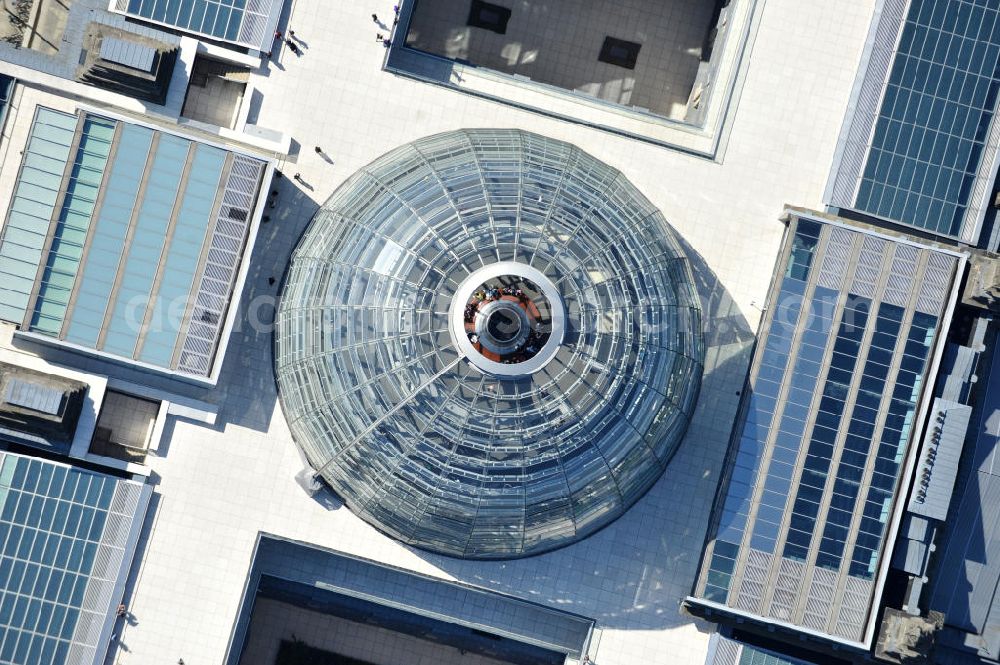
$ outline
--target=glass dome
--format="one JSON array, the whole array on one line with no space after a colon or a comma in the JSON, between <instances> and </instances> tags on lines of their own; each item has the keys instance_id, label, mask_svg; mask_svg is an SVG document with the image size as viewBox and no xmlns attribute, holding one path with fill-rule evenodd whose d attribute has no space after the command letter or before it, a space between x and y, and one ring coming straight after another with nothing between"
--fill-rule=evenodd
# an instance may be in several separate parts
<instances>
[{"instance_id":1,"label":"glass dome","mask_svg":"<svg viewBox=\"0 0 1000 665\"><path fill-rule=\"evenodd\" d=\"M704 356L701 315L687 258L663 216L621 173L567 143L516 130L467 130L437 135L400 147L358 171L320 208L294 253L277 314L275 365L282 406L294 438L319 474L356 514L390 535L412 546L462 558L511 558L543 552L579 540L620 516L660 477L682 438L697 401Z\"/></svg>"}]
</instances>

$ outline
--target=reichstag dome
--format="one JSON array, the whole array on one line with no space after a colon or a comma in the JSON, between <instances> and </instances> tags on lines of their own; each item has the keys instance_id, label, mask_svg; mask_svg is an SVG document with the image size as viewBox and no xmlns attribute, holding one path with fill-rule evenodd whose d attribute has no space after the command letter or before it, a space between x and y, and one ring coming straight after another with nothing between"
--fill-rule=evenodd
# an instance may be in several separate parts
<instances>
[{"instance_id":1,"label":"reichstag dome","mask_svg":"<svg viewBox=\"0 0 1000 665\"><path fill-rule=\"evenodd\" d=\"M657 481L680 443L696 405L705 358L701 314L687 257L661 213L619 172L570 144L517 130L465 130L431 136L396 149L355 173L318 211L294 252L277 313L275 365L282 406L295 440L318 473L357 515L405 544L455 557L499 560L536 554L582 539L620 516Z\"/></svg>"}]
</instances>

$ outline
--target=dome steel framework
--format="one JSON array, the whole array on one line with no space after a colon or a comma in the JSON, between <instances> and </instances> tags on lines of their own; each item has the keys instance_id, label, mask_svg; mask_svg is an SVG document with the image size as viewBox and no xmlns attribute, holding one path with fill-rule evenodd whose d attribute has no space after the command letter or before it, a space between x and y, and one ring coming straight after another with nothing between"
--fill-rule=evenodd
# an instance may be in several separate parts
<instances>
[{"instance_id":1,"label":"dome steel framework","mask_svg":"<svg viewBox=\"0 0 1000 665\"><path fill-rule=\"evenodd\" d=\"M401 541L431 551L464 558L511 558L544 552L585 537L620 516L659 478L682 439L698 398L704 355L701 315L686 254L661 214L621 173L567 143L516 130L464 130L427 137L386 154L348 179L317 213L294 253L277 314L275 364L282 406L295 440L319 474L357 515Z\"/></svg>"}]
</instances>

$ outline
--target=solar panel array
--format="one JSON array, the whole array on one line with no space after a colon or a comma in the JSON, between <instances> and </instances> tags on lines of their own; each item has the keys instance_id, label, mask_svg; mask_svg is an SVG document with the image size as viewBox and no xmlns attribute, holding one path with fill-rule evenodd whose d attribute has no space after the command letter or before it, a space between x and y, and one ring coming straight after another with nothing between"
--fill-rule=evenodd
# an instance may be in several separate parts
<instances>
[{"instance_id":1,"label":"solar panel array","mask_svg":"<svg viewBox=\"0 0 1000 665\"><path fill-rule=\"evenodd\" d=\"M841 140L839 164L830 189L831 204L976 244L978 228L987 203L1000 145L1000 122L995 121L1000 88L1000 10L992 0L890 0L884 4L870 35L866 61L856 88L850 116Z\"/></svg>"},{"instance_id":2,"label":"solar panel array","mask_svg":"<svg viewBox=\"0 0 1000 665\"><path fill-rule=\"evenodd\" d=\"M41 384L18 378L14 378L7 381L3 402L10 404L52 415L58 414L62 403L63 393L61 389L54 388Z\"/></svg>"},{"instance_id":3,"label":"solar panel array","mask_svg":"<svg viewBox=\"0 0 1000 665\"><path fill-rule=\"evenodd\" d=\"M155 48L118 38L105 36L101 39L100 54L101 59L134 68L146 72L151 72L154 64L157 52Z\"/></svg>"},{"instance_id":4,"label":"solar panel array","mask_svg":"<svg viewBox=\"0 0 1000 665\"><path fill-rule=\"evenodd\" d=\"M128 569L135 539L133 533L143 519L148 493L144 493L142 484L53 462L0 452L0 662L28 665L79 665L103 662L106 645L117 605Z\"/></svg>"},{"instance_id":5,"label":"solar panel array","mask_svg":"<svg viewBox=\"0 0 1000 665\"><path fill-rule=\"evenodd\" d=\"M735 431L734 456L726 472L695 595L762 618L779 620L855 642L863 639L888 524L936 338L957 263L954 255L803 217L792 224L785 268L772 293L746 396Z\"/></svg>"}]
</instances>

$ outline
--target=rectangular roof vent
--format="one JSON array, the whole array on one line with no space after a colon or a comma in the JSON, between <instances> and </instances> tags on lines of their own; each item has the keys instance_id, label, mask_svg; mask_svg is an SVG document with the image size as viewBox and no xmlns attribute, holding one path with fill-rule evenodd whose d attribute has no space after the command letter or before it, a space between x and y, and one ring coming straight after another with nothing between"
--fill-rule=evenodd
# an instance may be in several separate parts
<instances>
[{"instance_id":1,"label":"rectangular roof vent","mask_svg":"<svg viewBox=\"0 0 1000 665\"><path fill-rule=\"evenodd\" d=\"M21 379L13 378L7 382L4 394L4 401L11 405L29 409L52 415L59 415L64 394L61 390Z\"/></svg>"},{"instance_id":2,"label":"rectangular roof vent","mask_svg":"<svg viewBox=\"0 0 1000 665\"><path fill-rule=\"evenodd\" d=\"M152 72L156 55L156 49L136 43L113 37L104 37L101 42L100 53L101 59L143 71L148 73Z\"/></svg>"},{"instance_id":3,"label":"rectangular roof vent","mask_svg":"<svg viewBox=\"0 0 1000 665\"><path fill-rule=\"evenodd\" d=\"M930 424L924 434L920 461L915 478L914 490L908 506L910 512L941 521L946 521L949 506L957 475L959 462L972 411L970 406L936 398L932 410Z\"/></svg>"}]
</instances>

